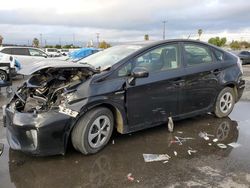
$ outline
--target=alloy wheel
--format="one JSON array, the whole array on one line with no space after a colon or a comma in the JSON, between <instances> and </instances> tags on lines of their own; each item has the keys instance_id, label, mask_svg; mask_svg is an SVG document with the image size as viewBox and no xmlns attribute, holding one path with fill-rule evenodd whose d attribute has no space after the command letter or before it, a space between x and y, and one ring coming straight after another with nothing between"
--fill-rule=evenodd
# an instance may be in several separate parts
<instances>
[{"instance_id":1,"label":"alloy wheel","mask_svg":"<svg viewBox=\"0 0 250 188\"><path fill-rule=\"evenodd\" d=\"M223 95L222 96L220 100L220 109L223 113L227 113L230 109L231 111L231 108L233 104L233 97L231 93L229 92L227 92Z\"/></svg>"},{"instance_id":2,"label":"alloy wheel","mask_svg":"<svg viewBox=\"0 0 250 188\"><path fill-rule=\"evenodd\" d=\"M109 117L105 115L103 115L98 117L97 117L90 127L88 134L88 139L89 145L93 148L98 148L102 146L105 142L107 139L111 129L111 123Z\"/></svg>"}]
</instances>

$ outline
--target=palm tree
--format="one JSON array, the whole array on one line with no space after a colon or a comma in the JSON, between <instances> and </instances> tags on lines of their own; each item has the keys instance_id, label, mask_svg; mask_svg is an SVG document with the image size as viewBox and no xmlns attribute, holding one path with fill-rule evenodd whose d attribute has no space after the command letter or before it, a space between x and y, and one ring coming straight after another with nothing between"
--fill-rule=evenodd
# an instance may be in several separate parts
<instances>
[{"instance_id":1,"label":"palm tree","mask_svg":"<svg viewBox=\"0 0 250 188\"><path fill-rule=\"evenodd\" d=\"M32 43L34 47L38 47L39 45L39 40L36 38L34 38Z\"/></svg>"},{"instance_id":2,"label":"palm tree","mask_svg":"<svg viewBox=\"0 0 250 188\"><path fill-rule=\"evenodd\" d=\"M198 29L199 40L198 38L199 41L201 36L202 35L203 31L202 29Z\"/></svg>"}]
</instances>

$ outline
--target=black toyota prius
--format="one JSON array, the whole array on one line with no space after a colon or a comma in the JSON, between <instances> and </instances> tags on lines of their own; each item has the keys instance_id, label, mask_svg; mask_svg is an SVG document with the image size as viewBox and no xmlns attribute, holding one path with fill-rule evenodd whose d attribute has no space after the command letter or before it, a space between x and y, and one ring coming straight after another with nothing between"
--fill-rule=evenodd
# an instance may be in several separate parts
<instances>
[{"instance_id":1,"label":"black toyota prius","mask_svg":"<svg viewBox=\"0 0 250 188\"><path fill-rule=\"evenodd\" d=\"M11 148L36 155L46 155L65 154L67 146L71 138L74 148L84 154L92 154L98 152L108 143L112 133L115 129L122 134L129 133L156 126L168 121L168 116L177 120L211 112L219 118L229 115L233 109L234 105L241 97L246 83L242 78L242 69L240 59L232 54L214 46L202 42L190 40L167 40L156 42L147 42L119 45L112 47L83 59L77 63L73 63L57 60L48 60L31 65L29 70L23 70L22 74L31 74L30 78L17 90L10 102L6 106L4 116L8 142Z\"/></svg>"}]
</instances>

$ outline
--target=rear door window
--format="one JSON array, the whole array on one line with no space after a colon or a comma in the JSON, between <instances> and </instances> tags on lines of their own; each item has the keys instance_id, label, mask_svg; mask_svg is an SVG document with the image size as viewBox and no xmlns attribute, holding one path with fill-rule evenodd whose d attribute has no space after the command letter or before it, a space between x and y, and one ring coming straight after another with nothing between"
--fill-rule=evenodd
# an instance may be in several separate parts
<instances>
[{"instance_id":1,"label":"rear door window","mask_svg":"<svg viewBox=\"0 0 250 188\"><path fill-rule=\"evenodd\" d=\"M193 66L197 65L204 64L212 63L213 61L210 50L208 47L196 44L184 44L184 52L187 66Z\"/></svg>"}]
</instances>

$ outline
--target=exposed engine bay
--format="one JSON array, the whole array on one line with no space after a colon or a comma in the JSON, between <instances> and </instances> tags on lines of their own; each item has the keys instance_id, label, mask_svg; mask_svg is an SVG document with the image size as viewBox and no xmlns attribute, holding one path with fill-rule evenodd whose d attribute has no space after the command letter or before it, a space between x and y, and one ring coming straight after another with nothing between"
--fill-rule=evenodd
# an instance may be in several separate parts
<instances>
[{"instance_id":1,"label":"exposed engine bay","mask_svg":"<svg viewBox=\"0 0 250 188\"><path fill-rule=\"evenodd\" d=\"M64 102L63 98L63 94L76 89L79 85L88 79L88 78L94 73L85 68L81 68L77 67L73 68L69 67L70 68L50 68L41 70L32 75L23 85L23 86L18 89L13 98L11 103L12 103L14 109L20 112L29 112L33 113L35 112L46 111L54 107L57 107Z\"/></svg>"}]
</instances>

